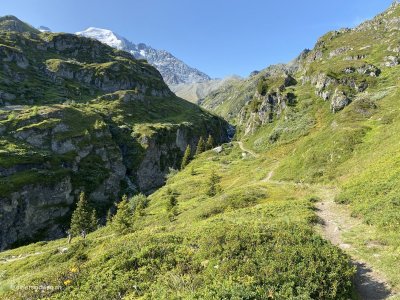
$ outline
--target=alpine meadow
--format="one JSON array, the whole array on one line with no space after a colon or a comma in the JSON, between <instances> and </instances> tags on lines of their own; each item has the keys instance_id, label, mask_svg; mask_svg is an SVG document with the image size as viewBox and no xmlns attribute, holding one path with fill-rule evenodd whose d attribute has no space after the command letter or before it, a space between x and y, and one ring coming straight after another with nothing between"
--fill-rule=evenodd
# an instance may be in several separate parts
<instances>
[{"instance_id":1,"label":"alpine meadow","mask_svg":"<svg viewBox=\"0 0 400 300\"><path fill-rule=\"evenodd\" d=\"M42 26L37 28L12 15L0 16L0 300L53 299L101 300L118 299L279 299L364 300L400 299L400 2L396 0L385 11L354 27L330 31L318 39L313 48L304 50L288 63L277 63L243 77L213 78L164 50L130 40L108 29L93 27L74 33L56 32ZM132 27L136 26L133 19L122 21Z\"/></svg>"}]
</instances>

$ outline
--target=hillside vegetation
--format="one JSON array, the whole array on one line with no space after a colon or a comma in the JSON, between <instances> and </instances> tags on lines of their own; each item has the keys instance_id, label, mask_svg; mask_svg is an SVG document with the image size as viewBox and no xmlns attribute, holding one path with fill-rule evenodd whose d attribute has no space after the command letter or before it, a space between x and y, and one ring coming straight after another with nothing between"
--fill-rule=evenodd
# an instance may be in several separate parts
<instances>
[{"instance_id":1,"label":"hillside vegetation","mask_svg":"<svg viewBox=\"0 0 400 300\"><path fill-rule=\"evenodd\" d=\"M368 234L355 227L346 237L346 241L358 246L356 256L368 262L386 275L394 286L399 287L400 281L398 274L400 253L399 248L400 211L398 203L399 191L399 140L400 70L399 66L400 48L399 29L400 5L396 1L387 11L353 29L344 29L328 33L319 39L314 49L305 51L293 62L285 66L273 66L231 88L235 93L223 89L214 93L218 96L206 99L209 106L229 117L229 113L222 112L227 108L235 106L234 117L240 109L240 115L234 120L238 125L239 136L247 147L259 153L267 152L271 155L280 157L280 162L275 169L273 178L277 180L316 184L327 184L339 187L339 193L336 197L336 201L346 206L355 218L359 218L371 227ZM249 92L243 97L235 91L245 85ZM220 105L221 98L227 99Z\"/></svg>"},{"instance_id":2,"label":"hillside vegetation","mask_svg":"<svg viewBox=\"0 0 400 300\"><path fill-rule=\"evenodd\" d=\"M79 193L84 191L99 217L104 220L106 213L123 194L150 193L164 184L166 175L173 169L178 169L187 145L195 146L200 137L213 136L215 143L227 141L228 124L223 120L193 104L176 97L167 87L158 71L145 61L135 59L128 53L116 50L97 41L70 34L54 33L42 33L12 16L0 17L0 146L0 250L44 239L52 239L64 236Z\"/></svg>"},{"instance_id":3,"label":"hillside vegetation","mask_svg":"<svg viewBox=\"0 0 400 300\"><path fill-rule=\"evenodd\" d=\"M206 97L202 104L236 125L236 140L190 158L187 154L181 170L168 173L166 184L146 197L141 195L122 203L113 218L86 238L74 237L71 244L64 239L33 244L0 253L0 297L7 299L341 299L358 299L360 272L359 265L364 263L382 276L386 291L380 291L386 298L400 292L400 197L399 131L400 127L400 4L396 1L387 11L353 29L344 29L328 33L320 38L312 50L306 50L290 64L271 66L247 79L229 82ZM97 113L106 121L128 126L138 132L138 141L161 133L161 140L169 135L164 131L175 123L187 121L205 122L196 135L206 137L209 132L223 140L222 130L218 131L218 121L225 129L226 123L202 110L193 108L196 113L181 112L181 105L174 106L174 120L158 111L155 119L144 110L137 115L127 105L126 98L138 101L135 90L102 95L82 106L67 107L75 111L90 108L95 114L91 122L96 123ZM336 225L341 244L325 240L321 234L325 220L317 209L333 199L346 214L351 226ZM27 150L11 140L4 145L23 155ZM3 122L11 126L24 120L6 113ZM43 120L36 126L46 128L55 122L54 117ZM188 144L194 153L198 138L181 148L190 154ZM206 120L214 120L215 127L209 128ZM170 101L182 101L170 95ZM125 161L132 161L132 157L124 156ZM122 145L130 145L122 138ZM83 178L97 178L89 174ZM130 114L119 114L119 109Z\"/></svg>"},{"instance_id":4,"label":"hillside vegetation","mask_svg":"<svg viewBox=\"0 0 400 300\"><path fill-rule=\"evenodd\" d=\"M287 299L291 298L346 299L351 293L351 278L354 271L346 255L317 235L312 227L316 220L313 208L314 190L306 187L269 183L262 180L272 168L274 161L267 157L254 158L248 154L243 158L238 146L228 145L222 153L206 152L188 165L185 170L169 178L167 185L149 197L149 205L142 214L134 214L132 233L120 235L107 226L88 236L86 240L78 238L68 245L66 240L35 244L2 253L0 258L4 274L1 287L4 299L23 299L47 296L56 299L114 299L121 297L128 299L227 299ZM18 289L18 285L45 285L58 286L60 290L36 292L31 290ZM214 196L208 196L209 179L213 170L219 176L218 193ZM166 207L172 192L177 200L177 209L172 218Z\"/></svg>"}]
</instances>

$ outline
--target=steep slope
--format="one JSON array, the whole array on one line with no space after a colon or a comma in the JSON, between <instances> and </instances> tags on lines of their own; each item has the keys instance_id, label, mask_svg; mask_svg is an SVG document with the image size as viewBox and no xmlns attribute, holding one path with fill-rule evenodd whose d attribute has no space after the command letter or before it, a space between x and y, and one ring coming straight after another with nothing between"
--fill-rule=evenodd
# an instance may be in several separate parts
<instances>
[{"instance_id":1,"label":"steep slope","mask_svg":"<svg viewBox=\"0 0 400 300\"><path fill-rule=\"evenodd\" d=\"M245 80L228 90L216 91L217 96L207 98L204 103L210 108L215 105L214 111L223 112L226 117L235 118L238 126L238 138L242 138L245 146L259 153L267 152L280 159L272 175L273 180L303 182L310 184L322 183L335 185L338 190L336 201L345 205L353 217L368 225L368 232L364 226L355 226L343 236L344 243L351 245L347 251L356 258L367 262L386 277L395 290L400 290L399 263L399 221L400 211L398 203L399 188L399 143L398 138L399 122L400 76L399 57L400 4L396 0L387 11L353 29L345 29L328 33L319 39L314 49L304 52L298 59L294 70L273 74L260 74ZM243 87L239 92L235 87Z\"/></svg>"},{"instance_id":2,"label":"steep slope","mask_svg":"<svg viewBox=\"0 0 400 300\"><path fill-rule=\"evenodd\" d=\"M145 59L152 65L157 68L163 77L164 81L169 85L173 85L185 83L191 83L202 82L212 80L209 76L198 70L189 66L175 57L170 53L164 50L157 50L143 43L135 44L109 30L91 27L84 31L75 33L78 35L99 40L99 41L117 49L131 53L136 59Z\"/></svg>"},{"instance_id":3,"label":"steep slope","mask_svg":"<svg viewBox=\"0 0 400 300\"><path fill-rule=\"evenodd\" d=\"M359 101L354 101L364 97L370 91L376 90L377 85L385 79L382 72L395 72L399 63L399 41L397 35L399 29L398 18L398 2L396 1L387 11L370 21L364 23L354 29L346 29L330 32L320 38L312 50L305 50L292 62L288 64L271 66L246 79L225 85L211 93L201 102L203 106L238 124L244 135L253 134L260 126L267 125L271 130L270 142L276 142L280 134L278 125L289 127L283 124L293 117L299 122L291 130L303 130L303 134L316 123L316 119L307 114L305 105L311 108L312 100L319 101L318 106L325 106L324 102L329 103L330 109L333 113L339 112L353 102L364 106L375 105L367 100ZM387 76L394 77L395 73Z\"/></svg>"},{"instance_id":4,"label":"steep slope","mask_svg":"<svg viewBox=\"0 0 400 300\"><path fill-rule=\"evenodd\" d=\"M240 82L234 83L229 87L225 86L211 94L203 102L204 106L217 112L228 118L236 116L241 108L252 100L261 101L281 86L274 86L273 81L279 81L283 76L290 75L298 81L298 86L311 85L318 97L329 102L332 111L337 112L352 102L356 95L365 91L379 80L381 69L396 67L399 63L399 47L397 33L399 29L397 8L399 2L395 2L389 10L370 21L364 23L354 29L343 29L330 32L320 38L313 49L304 51L297 59L286 65L272 66ZM262 81L269 81L270 87L267 82L263 85Z\"/></svg>"},{"instance_id":5,"label":"steep slope","mask_svg":"<svg viewBox=\"0 0 400 300\"><path fill-rule=\"evenodd\" d=\"M21 23L19 19L14 16L8 15L9 16L0 17L0 28L3 30L12 31L21 33L25 32L32 33L34 34L39 32L38 30L28 24L22 22Z\"/></svg>"},{"instance_id":6,"label":"steep slope","mask_svg":"<svg viewBox=\"0 0 400 300\"><path fill-rule=\"evenodd\" d=\"M84 190L101 217L122 193L150 192L162 185L170 168L178 168L185 148L189 144L194 149L199 137L213 135L216 143L226 141L228 123L188 102L176 97L167 87L158 71L146 62L134 59L130 54L112 48L94 40L69 34L42 33L13 17L0 18L0 53L1 61L0 70L0 146L0 249L34 240L63 236L77 195Z\"/></svg>"},{"instance_id":7,"label":"steep slope","mask_svg":"<svg viewBox=\"0 0 400 300\"><path fill-rule=\"evenodd\" d=\"M235 123L237 122L237 117L245 104L252 100L258 87L258 83L264 79L269 77L274 78L291 74L298 68L297 60L292 63L287 65L280 64L271 66L246 79L228 81L219 88L209 93L201 103L202 106L217 113L227 119Z\"/></svg>"}]
</instances>

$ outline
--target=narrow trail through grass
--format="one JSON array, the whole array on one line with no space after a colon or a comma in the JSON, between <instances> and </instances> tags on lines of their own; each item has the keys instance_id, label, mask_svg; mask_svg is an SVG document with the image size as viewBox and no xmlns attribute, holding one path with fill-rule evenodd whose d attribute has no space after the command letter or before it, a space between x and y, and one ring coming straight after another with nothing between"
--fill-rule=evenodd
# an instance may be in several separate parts
<instances>
[{"instance_id":1,"label":"narrow trail through grass","mask_svg":"<svg viewBox=\"0 0 400 300\"><path fill-rule=\"evenodd\" d=\"M335 203L334 198L337 192L336 188L324 188L318 187L317 194L323 199L316 204L317 214L321 221L320 231L325 238L352 256L352 262L357 269L356 275L354 281L356 292L359 298L365 300L377 300L397 297L391 289L386 279L382 274L375 270L367 263L353 254L358 251L356 246L343 241L342 235L354 227L365 226L360 220L351 216L349 210L346 206Z\"/></svg>"},{"instance_id":2,"label":"narrow trail through grass","mask_svg":"<svg viewBox=\"0 0 400 300\"><path fill-rule=\"evenodd\" d=\"M274 172L280 164L276 161L271 170L262 181L277 185L294 185L308 188L315 192L321 200L316 205L316 212L321 222L318 229L323 237L333 243L351 256L352 262L357 270L354 280L354 283L357 297L362 300L400 299L400 294L394 292L391 288L385 276L373 268L354 254L358 252L357 246L343 241L342 235L350 230L354 227L359 227L366 226L360 219L352 217L347 206L335 203L334 199L339 190L335 187L322 185L301 183L297 183L289 181L281 181L273 180ZM241 150L249 153L256 157L251 151L247 149L239 142L239 146Z\"/></svg>"},{"instance_id":3,"label":"narrow trail through grass","mask_svg":"<svg viewBox=\"0 0 400 300\"><path fill-rule=\"evenodd\" d=\"M242 151L248 153L254 157L257 158L259 157L259 155L253 151L244 147L243 142L239 141L237 142L239 146Z\"/></svg>"}]
</instances>

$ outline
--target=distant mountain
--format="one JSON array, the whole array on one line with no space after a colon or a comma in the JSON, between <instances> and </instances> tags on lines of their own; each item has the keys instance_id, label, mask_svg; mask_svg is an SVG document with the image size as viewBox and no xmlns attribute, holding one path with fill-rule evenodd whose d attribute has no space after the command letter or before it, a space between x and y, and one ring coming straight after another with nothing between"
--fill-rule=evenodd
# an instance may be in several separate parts
<instances>
[{"instance_id":1,"label":"distant mountain","mask_svg":"<svg viewBox=\"0 0 400 300\"><path fill-rule=\"evenodd\" d=\"M51 32L53 31L49 28L45 26L39 26L37 29L42 32Z\"/></svg>"},{"instance_id":2,"label":"distant mountain","mask_svg":"<svg viewBox=\"0 0 400 300\"><path fill-rule=\"evenodd\" d=\"M132 54L136 59L145 59L152 65L157 68L168 85L173 85L185 83L192 83L203 82L211 80L209 76L202 72L194 68L189 66L165 50L157 50L143 43L135 44L123 37L109 30L91 27L84 31L75 33L78 35L96 39L103 43L120 50L126 51Z\"/></svg>"},{"instance_id":3,"label":"distant mountain","mask_svg":"<svg viewBox=\"0 0 400 300\"><path fill-rule=\"evenodd\" d=\"M177 96L194 103L200 104L208 95L216 90L219 90L222 86L242 80L239 76L230 76L222 79L215 79L207 81L202 82L188 83L184 83L170 86L171 89Z\"/></svg>"},{"instance_id":4,"label":"distant mountain","mask_svg":"<svg viewBox=\"0 0 400 300\"><path fill-rule=\"evenodd\" d=\"M7 15L7 16L0 17L0 30L5 31L9 31L21 33L26 32L34 33L38 33L39 31L30 25L26 23L22 22L17 18L16 17L11 15Z\"/></svg>"}]
</instances>

